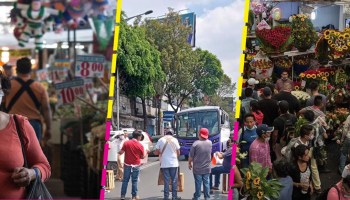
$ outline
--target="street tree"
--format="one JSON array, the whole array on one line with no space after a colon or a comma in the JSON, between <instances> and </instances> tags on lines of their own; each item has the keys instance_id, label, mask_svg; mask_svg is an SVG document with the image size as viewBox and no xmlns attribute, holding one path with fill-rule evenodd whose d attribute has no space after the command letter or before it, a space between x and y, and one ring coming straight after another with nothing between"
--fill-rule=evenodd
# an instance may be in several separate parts
<instances>
[{"instance_id":1,"label":"street tree","mask_svg":"<svg viewBox=\"0 0 350 200\"><path fill-rule=\"evenodd\" d=\"M144 124L144 129L147 129L147 123L146 100L153 97L156 93L155 86L156 82L160 81L164 81L165 77L164 73L161 67L160 52L146 39L146 35L144 27L126 25L127 24L123 19L120 24L119 42L117 64L120 73L121 85L122 85L121 89L128 97L139 97L142 101Z\"/></svg>"},{"instance_id":2,"label":"street tree","mask_svg":"<svg viewBox=\"0 0 350 200\"><path fill-rule=\"evenodd\" d=\"M209 94L213 94L219 85L223 73L220 62L216 57L207 51L204 51L200 49L194 50L187 41L188 35L190 34L191 28L182 24L180 16L170 8L168 14L162 20L147 20L143 25L146 29L147 39L153 44L154 44L161 53L161 65L166 77L164 82L159 81L157 85L157 92L159 96L166 96L171 107L177 112L188 98L200 90Z\"/></svg>"}]
</instances>

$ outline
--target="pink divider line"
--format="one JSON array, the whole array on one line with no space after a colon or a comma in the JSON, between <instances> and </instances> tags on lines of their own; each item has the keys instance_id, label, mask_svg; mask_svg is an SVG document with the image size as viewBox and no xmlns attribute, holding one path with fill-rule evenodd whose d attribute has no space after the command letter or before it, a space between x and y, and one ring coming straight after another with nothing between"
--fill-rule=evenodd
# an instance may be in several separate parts
<instances>
[{"instance_id":1,"label":"pink divider line","mask_svg":"<svg viewBox=\"0 0 350 200\"><path fill-rule=\"evenodd\" d=\"M103 189L101 189L100 192L100 200L105 200L105 196L104 198L105 194L105 190Z\"/></svg>"},{"instance_id":2,"label":"pink divider line","mask_svg":"<svg viewBox=\"0 0 350 200\"><path fill-rule=\"evenodd\" d=\"M105 186L106 184L106 169L103 169L102 172L101 185L101 186Z\"/></svg>"},{"instance_id":3,"label":"pink divider line","mask_svg":"<svg viewBox=\"0 0 350 200\"><path fill-rule=\"evenodd\" d=\"M109 144L107 142L104 146L104 150L103 165L106 166L107 165L108 155Z\"/></svg>"},{"instance_id":4,"label":"pink divider line","mask_svg":"<svg viewBox=\"0 0 350 200\"><path fill-rule=\"evenodd\" d=\"M232 200L233 198L233 189L231 189L231 185L232 187L234 183L234 170L231 169L230 173L229 184L230 189L229 190L228 196L228 200ZM237 144L233 144L232 151L232 155L231 164L232 166L236 164L237 148ZM234 141L237 141L238 135L239 126L239 122L235 122L234 125Z\"/></svg>"},{"instance_id":5,"label":"pink divider line","mask_svg":"<svg viewBox=\"0 0 350 200\"><path fill-rule=\"evenodd\" d=\"M110 137L110 133L111 121L107 121L106 123L106 127L105 140L108 141Z\"/></svg>"}]
</instances>

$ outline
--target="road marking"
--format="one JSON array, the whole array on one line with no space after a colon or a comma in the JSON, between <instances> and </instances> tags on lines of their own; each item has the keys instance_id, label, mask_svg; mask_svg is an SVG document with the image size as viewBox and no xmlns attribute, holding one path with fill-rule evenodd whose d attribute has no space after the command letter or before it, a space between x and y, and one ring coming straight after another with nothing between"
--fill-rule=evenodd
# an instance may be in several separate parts
<instances>
[{"instance_id":1,"label":"road marking","mask_svg":"<svg viewBox=\"0 0 350 200\"><path fill-rule=\"evenodd\" d=\"M140 170L142 170L150 167L156 165L160 163L159 161L155 161L157 162L153 162L149 164L143 165L140 167Z\"/></svg>"}]
</instances>

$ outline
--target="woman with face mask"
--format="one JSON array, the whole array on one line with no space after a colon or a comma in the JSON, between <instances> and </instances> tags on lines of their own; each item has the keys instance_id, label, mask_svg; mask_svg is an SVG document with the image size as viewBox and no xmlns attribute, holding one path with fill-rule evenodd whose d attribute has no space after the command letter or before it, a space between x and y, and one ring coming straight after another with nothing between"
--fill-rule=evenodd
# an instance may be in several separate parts
<instances>
[{"instance_id":1,"label":"woman with face mask","mask_svg":"<svg viewBox=\"0 0 350 200\"><path fill-rule=\"evenodd\" d=\"M310 151L308 147L302 144L301 144L294 148L293 151L293 159L294 157L293 163L290 174L293 180L293 192L292 199L295 200L307 200L311 199L311 195L313 194L313 188L311 175L311 171L309 162L310 160L309 151Z\"/></svg>"},{"instance_id":2,"label":"woman with face mask","mask_svg":"<svg viewBox=\"0 0 350 200\"><path fill-rule=\"evenodd\" d=\"M22 199L26 198L27 186L36 179L40 179L43 181L47 180L51 174L51 169L49 163L42 150L33 128L26 117L18 115L10 115L0 111L0 161L1 165L0 170L0 199L6 198L7 199ZM6 78L1 70L0 73L1 84L0 91L1 101L3 96L10 90L10 82L7 77ZM26 166L23 153L25 152L27 162L27 166ZM23 143L23 152L22 154L22 141Z\"/></svg>"},{"instance_id":3,"label":"woman with face mask","mask_svg":"<svg viewBox=\"0 0 350 200\"><path fill-rule=\"evenodd\" d=\"M255 162L260 163L263 167L267 167L269 168L269 172L271 175L272 169L272 163L270 153L270 149L269 142L272 131L273 132L274 128L272 127L268 127L268 125L264 124L258 126L256 132L258 136L251 145L249 151L249 157L250 163Z\"/></svg>"}]
</instances>

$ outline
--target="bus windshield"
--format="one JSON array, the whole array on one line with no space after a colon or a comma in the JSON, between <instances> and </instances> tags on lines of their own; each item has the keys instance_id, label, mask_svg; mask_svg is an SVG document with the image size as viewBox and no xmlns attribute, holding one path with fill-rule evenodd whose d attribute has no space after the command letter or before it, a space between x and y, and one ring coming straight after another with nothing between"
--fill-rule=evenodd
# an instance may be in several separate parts
<instances>
[{"instance_id":1,"label":"bus windshield","mask_svg":"<svg viewBox=\"0 0 350 200\"><path fill-rule=\"evenodd\" d=\"M200 128L207 128L209 131L209 135L214 135L219 134L219 120L218 111L199 111L197 112L193 112L185 113L177 115L176 126L176 131L178 136L181 137L198 137L197 133L199 132Z\"/></svg>"}]
</instances>

